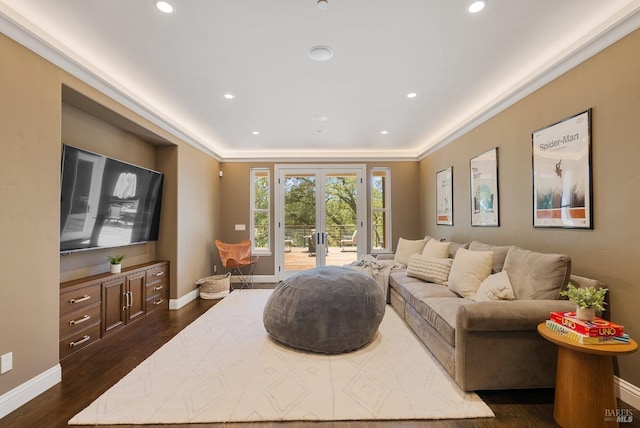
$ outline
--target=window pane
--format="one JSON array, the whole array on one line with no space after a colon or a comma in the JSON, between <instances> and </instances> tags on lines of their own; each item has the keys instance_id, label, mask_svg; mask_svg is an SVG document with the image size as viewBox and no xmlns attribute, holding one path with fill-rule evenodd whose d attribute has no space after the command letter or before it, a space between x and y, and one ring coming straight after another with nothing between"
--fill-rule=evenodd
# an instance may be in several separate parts
<instances>
[{"instance_id":1,"label":"window pane","mask_svg":"<svg viewBox=\"0 0 640 428\"><path fill-rule=\"evenodd\" d=\"M250 230L251 238L253 246L252 250L264 251L266 252L270 251L270 173L268 169L251 169L251 218L252 226Z\"/></svg>"},{"instance_id":2,"label":"window pane","mask_svg":"<svg viewBox=\"0 0 640 428\"><path fill-rule=\"evenodd\" d=\"M269 249L269 216L268 212L259 211L254 213L254 248L261 249Z\"/></svg>"},{"instance_id":3,"label":"window pane","mask_svg":"<svg viewBox=\"0 0 640 428\"><path fill-rule=\"evenodd\" d=\"M254 185L255 203L255 209L269 209L269 181L268 177L260 176L259 177L257 173Z\"/></svg>"},{"instance_id":4,"label":"window pane","mask_svg":"<svg viewBox=\"0 0 640 428\"><path fill-rule=\"evenodd\" d=\"M390 219L390 196L389 192L390 182L390 168L384 167L372 168L370 177L371 201L371 218L372 222L371 233L371 249L374 251L390 251L391 228Z\"/></svg>"}]
</instances>

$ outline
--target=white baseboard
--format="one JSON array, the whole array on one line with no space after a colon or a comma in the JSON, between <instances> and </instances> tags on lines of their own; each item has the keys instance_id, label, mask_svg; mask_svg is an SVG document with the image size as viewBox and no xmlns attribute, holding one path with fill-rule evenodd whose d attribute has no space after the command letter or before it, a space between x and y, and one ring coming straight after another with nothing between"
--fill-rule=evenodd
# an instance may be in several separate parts
<instances>
[{"instance_id":1,"label":"white baseboard","mask_svg":"<svg viewBox=\"0 0 640 428\"><path fill-rule=\"evenodd\" d=\"M189 292L181 297L177 299L169 299L169 310L177 310L181 308L192 301L198 298L199 294L199 287Z\"/></svg>"},{"instance_id":2,"label":"white baseboard","mask_svg":"<svg viewBox=\"0 0 640 428\"><path fill-rule=\"evenodd\" d=\"M6 393L0 396L0 419L12 412L31 400L55 385L61 382L62 376L60 363Z\"/></svg>"},{"instance_id":3,"label":"white baseboard","mask_svg":"<svg viewBox=\"0 0 640 428\"><path fill-rule=\"evenodd\" d=\"M199 288L197 288L177 299L169 299L169 310L177 310L199 297ZM254 275L253 280L254 283L273 283L277 282L275 275ZM231 282L235 284L240 282L238 278L231 276Z\"/></svg>"},{"instance_id":4,"label":"white baseboard","mask_svg":"<svg viewBox=\"0 0 640 428\"><path fill-rule=\"evenodd\" d=\"M636 409L640 409L640 388L614 375L614 387L616 391L616 396L621 400Z\"/></svg>"}]
</instances>

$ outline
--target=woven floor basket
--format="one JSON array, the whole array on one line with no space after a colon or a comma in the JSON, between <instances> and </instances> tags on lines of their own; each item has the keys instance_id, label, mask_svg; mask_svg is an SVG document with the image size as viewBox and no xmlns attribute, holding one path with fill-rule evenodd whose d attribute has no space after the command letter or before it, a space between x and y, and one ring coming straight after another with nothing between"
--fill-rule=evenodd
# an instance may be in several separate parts
<instances>
[{"instance_id":1,"label":"woven floor basket","mask_svg":"<svg viewBox=\"0 0 640 428\"><path fill-rule=\"evenodd\" d=\"M200 285L200 297L204 299L220 299L228 295L230 290L230 282L231 272L224 275L215 275L202 278L197 281L196 284Z\"/></svg>"}]
</instances>

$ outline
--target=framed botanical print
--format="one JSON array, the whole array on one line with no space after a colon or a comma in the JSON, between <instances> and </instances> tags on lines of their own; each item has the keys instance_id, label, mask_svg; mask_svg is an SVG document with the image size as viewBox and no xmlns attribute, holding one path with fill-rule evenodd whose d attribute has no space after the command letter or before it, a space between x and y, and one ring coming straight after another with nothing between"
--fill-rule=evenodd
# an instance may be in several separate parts
<instances>
[{"instance_id":1,"label":"framed botanical print","mask_svg":"<svg viewBox=\"0 0 640 428\"><path fill-rule=\"evenodd\" d=\"M436 173L436 225L453 225L453 167L449 167Z\"/></svg>"},{"instance_id":2,"label":"framed botanical print","mask_svg":"<svg viewBox=\"0 0 640 428\"><path fill-rule=\"evenodd\" d=\"M470 160L470 168L471 226L499 226L499 208L498 185L498 148L496 147L485 152L475 157Z\"/></svg>"},{"instance_id":3,"label":"framed botanical print","mask_svg":"<svg viewBox=\"0 0 640 428\"><path fill-rule=\"evenodd\" d=\"M533 204L533 227L579 228L592 229L592 189L591 166L591 109L568 118L532 133Z\"/></svg>"}]
</instances>

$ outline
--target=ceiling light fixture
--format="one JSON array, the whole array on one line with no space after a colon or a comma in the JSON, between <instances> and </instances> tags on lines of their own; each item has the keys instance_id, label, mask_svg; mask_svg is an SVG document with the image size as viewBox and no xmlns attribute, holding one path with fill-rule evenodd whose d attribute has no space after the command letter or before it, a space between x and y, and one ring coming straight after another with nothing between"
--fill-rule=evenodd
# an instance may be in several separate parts
<instances>
[{"instance_id":1,"label":"ceiling light fixture","mask_svg":"<svg viewBox=\"0 0 640 428\"><path fill-rule=\"evenodd\" d=\"M165 1L156 1L156 6L161 12L169 14L174 12L174 8L169 2Z\"/></svg>"},{"instance_id":2,"label":"ceiling light fixture","mask_svg":"<svg viewBox=\"0 0 640 428\"><path fill-rule=\"evenodd\" d=\"M313 47L308 50L308 55L312 60L317 61L327 61L333 56L333 52L330 48L326 46L319 45Z\"/></svg>"},{"instance_id":3,"label":"ceiling light fixture","mask_svg":"<svg viewBox=\"0 0 640 428\"><path fill-rule=\"evenodd\" d=\"M233 94L227 93L223 95L224 98L230 100L236 97Z\"/></svg>"},{"instance_id":4,"label":"ceiling light fixture","mask_svg":"<svg viewBox=\"0 0 640 428\"><path fill-rule=\"evenodd\" d=\"M478 0L480 1L475 1L470 4L467 9L469 13L477 13L484 9L487 4L488 3L484 0Z\"/></svg>"},{"instance_id":5,"label":"ceiling light fixture","mask_svg":"<svg viewBox=\"0 0 640 428\"><path fill-rule=\"evenodd\" d=\"M416 94L418 93L412 92L407 94L407 98L414 98L418 95Z\"/></svg>"},{"instance_id":6,"label":"ceiling light fixture","mask_svg":"<svg viewBox=\"0 0 640 428\"><path fill-rule=\"evenodd\" d=\"M326 10L328 7L328 1L326 0L317 0L317 8L322 10Z\"/></svg>"},{"instance_id":7,"label":"ceiling light fixture","mask_svg":"<svg viewBox=\"0 0 640 428\"><path fill-rule=\"evenodd\" d=\"M325 115L317 115L312 117L312 120L316 122L326 122L328 119L329 118Z\"/></svg>"},{"instance_id":8,"label":"ceiling light fixture","mask_svg":"<svg viewBox=\"0 0 640 428\"><path fill-rule=\"evenodd\" d=\"M380 132L382 135L387 135L388 133L388 131L386 130L384 130Z\"/></svg>"},{"instance_id":9,"label":"ceiling light fixture","mask_svg":"<svg viewBox=\"0 0 640 428\"><path fill-rule=\"evenodd\" d=\"M258 131L253 131L252 134L254 135L258 135L261 133Z\"/></svg>"}]
</instances>

